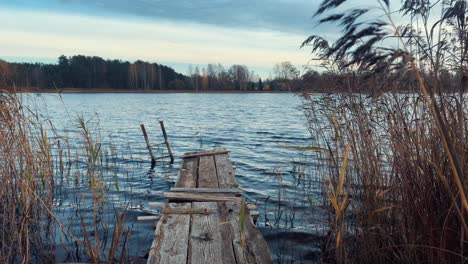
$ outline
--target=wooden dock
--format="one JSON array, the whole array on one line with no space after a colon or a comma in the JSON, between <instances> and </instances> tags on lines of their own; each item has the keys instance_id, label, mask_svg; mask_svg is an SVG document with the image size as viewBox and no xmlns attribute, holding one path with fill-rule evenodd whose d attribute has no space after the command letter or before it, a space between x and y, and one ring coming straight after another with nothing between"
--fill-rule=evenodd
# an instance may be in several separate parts
<instances>
[{"instance_id":1,"label":"wooden dock","mask_svg":"<svg viewBox=\"0 0 468 264\"><path fill-rule=\"evenodd\" d=\"M261 233L256 229L235 179L234 169L226 150L216 150L216 151L189 153L184 155L178 180L171 192L164 194L168 201L161 210L161 217L156 227L155 236L149 255L148 264L183 263L203 264L212 263L227 263L231 264L240 263L272 263L268 246Z\"/></svg>"}]
</instances>

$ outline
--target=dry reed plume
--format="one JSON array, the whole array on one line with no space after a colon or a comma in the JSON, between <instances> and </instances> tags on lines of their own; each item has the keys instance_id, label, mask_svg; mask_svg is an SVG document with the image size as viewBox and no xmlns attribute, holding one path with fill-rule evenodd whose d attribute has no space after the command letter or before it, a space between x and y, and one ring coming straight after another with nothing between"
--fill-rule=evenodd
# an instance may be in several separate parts
<instances>
[{"instance_id":1,"label":"dry reed plume","mask_svg":"<svg viewBox=\"0 0 468 264\"><path fill-rule=\"evenodd\" d=\"M330 213L336 220L330 222L331 231L322 256L325 262L382 263L395 262L462 263L467 260L468 178L467 140L468 130L465 93L468 69L468 5L466 1L404 1L401 9L391 10L389 1L376 1L378 8L357 8L346 6L347 1L326 1L322 3L315 16L321 16L330 10L336 12L320 18L320 23L337 23L342 29L342 35L333 44L319 36L312 36L304 42L304 46L311 45L315 54L332 71L339 72L345 81L338 85L350 92L349 94L313 96L305 95L305 108L311 131L329 149L322 162L328 166L328 171L322 172L327 190L336 190L334 186L341 186L344 180L350 190L337 195L335 191L328 192ZM347 160L347 148L350 148L349 162L346 175L343 180L339 169L340 160ZM336 199L349 199L346 213L336 204ZM360 87L375 86L372 94L359 94ZM393 17L397 12L406 23L397 24ZM337 220L343 217L344 229ZM345 5L346 11L338 13ZM414 92L400 93L410 89Z\"/></svg>"}]
</instances>

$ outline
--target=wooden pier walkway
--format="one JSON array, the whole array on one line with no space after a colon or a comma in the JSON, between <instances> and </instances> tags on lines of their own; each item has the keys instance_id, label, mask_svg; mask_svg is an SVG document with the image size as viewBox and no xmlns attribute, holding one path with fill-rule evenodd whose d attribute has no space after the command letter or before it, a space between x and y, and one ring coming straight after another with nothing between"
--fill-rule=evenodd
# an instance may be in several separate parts
<instances>
[{"instance_id":1,"label":"wooden pier walkway","mask_svg":"<svg viewBox=\"0 0 468 264\"><path fill-rule=\"evenodd\" d=\"M216 150L207 152L189 153L184 155L178 180L169 193L164 193L168 201L161 211L162 216L156 226L155 237L150 251L148 264L183 263L202 264L271 263L272 261L267 244L260 232L255 228L249 210L243 200L242 195L235 180L234 169L226 150ZM244 219L244 227L240 224Z\"/></svg>"}]
</instances>

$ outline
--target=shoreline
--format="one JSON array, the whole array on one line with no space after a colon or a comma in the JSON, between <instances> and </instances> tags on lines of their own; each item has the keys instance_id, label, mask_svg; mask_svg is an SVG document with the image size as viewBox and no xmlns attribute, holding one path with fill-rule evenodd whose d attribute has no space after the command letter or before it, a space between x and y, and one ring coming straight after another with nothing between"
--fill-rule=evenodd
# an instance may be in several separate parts
<instances>
[{"instance_id":1,"label":"shoreline","mask_svg":"<svg viewBox=\"0 0 468 264\"><path fill-rule=\"evenodd\" d=\"M52 94L56 93L69 94L102 94L106 93L123 94L156 94L179 93L208 94L259 94L266 93L264 94L287 93L295 93L292 91L243 91L221 90L200 91L188 90L134 90L122 89L100 88L85 89L81 88L73 88L53 89L31 88L7 88L2 90L6 92L21 93L48 93Z\"/></svg>"}]
</instances>

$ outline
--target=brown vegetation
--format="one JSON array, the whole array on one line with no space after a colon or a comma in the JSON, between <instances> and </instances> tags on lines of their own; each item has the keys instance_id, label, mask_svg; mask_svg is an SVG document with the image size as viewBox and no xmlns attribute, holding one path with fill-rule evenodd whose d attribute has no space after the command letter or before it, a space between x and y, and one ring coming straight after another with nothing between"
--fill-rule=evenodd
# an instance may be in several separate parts
<instances>
[{"instance_id":1,"label":"brown vegetation","mask_svg":"<svg viewBox=\"0 0 468 264\"><path fill-rule=\"evenodd\" d=\"M0 171L1 182L0 189L0 263L49 263L57 261L90 261L94 263L104 260L114 263L118 260L122 262L130 257L125 254L126 243L130 234L130 229L124 225L128 200L118 205L106 202L106 195L112 188L119 189L119 183L116 178L113 182L104 182L104 172L110 169L103 163L116 158L109 156L107 149L102 150L100 140L94 136L84 119L79 118L78 122L81 136L76 139L81 144L72 149L67 138L56 135L51 123L40 118L40 114L31 111L22 103L20 95L4 92L0 94ZM54 205L62 201L65 189L75 202L69 224L61 212L70 209ZM57 258L57 253L63 251L65 259ZM80 168L77 164L83 160L86 168ZM110 222L103 221L104 216L111 218ZM111 155L116 155L114 150L110 150ZM113 168L117 169L117 164L112 164ZM60 244L60 250L56 249Z\"/></svg>"},{"instance_id":2,"label":"brown vegetation","mask_svg":"<svg viewBox=\"0 0 468 264\"><path fill-rule=\"evenodd\" d=\"M54 183L52 165L51 151L46 130L34 121L34 114L25 115L23 106L15 95L0 93L0 175L1 179L0 192L0 262L4 263L37 261L50 262L52 258L51 250L44 246L49 241L54 239L54 228L51 215L53 204L53 189Z\"/></svg>"},{"instance_id":3,"label":"brown vegetation","mask_svg":"<svg viewBox=\"0 0 468 264\"><path fill-rule=\"evenodd\" d=\"M410 24L395 25L388 1L379 1L385 20L369 20L369 16L362 17L370 10L353 8L342 14L333 14L321 19L321 23L338 22L343 28L343 36L332 44L318 36L311 36L304 45L311 44L320 58L348 78L340 85L351 93L316 98L305 95L306 109L311 131L329 150L322 154L322 164L329 169L322 171L325 189L329 198L328 206L331 219L330 224L331 231L324 244L322 255L324 261L363 263L447 263L466 262L467 256L468 176L467 142L468 138L468 117L465 107L465 75L468 69L466 0L432 3L428 1L404 1L399 14L410 19ZM326 1L322 4L316 15L338 8L344 1ZM363 81L366 85L377 84L372 97L351 92L359 92ZM442 9L439 20L434 24L430 24L431 10L435 10L434 5ZM348 158L348 149L350 149L348 169L344 179L340 171L341 161ZM397 39L401 48L393 48L390 38ZM416 88L414 93L397 93L412 87ZM386 93L381 87L392 87L392 93ZM345 186L339 191L333 186ZM337 207L338 197L343 202ZM345 228L340 224L342 216Z\"/></svg>"}]
</instances>

